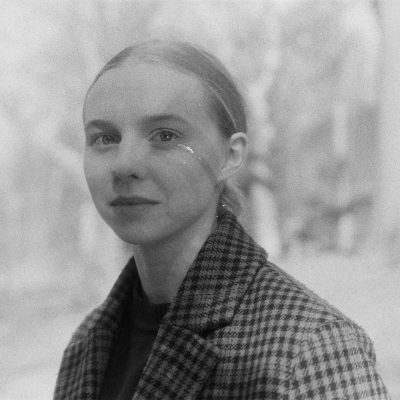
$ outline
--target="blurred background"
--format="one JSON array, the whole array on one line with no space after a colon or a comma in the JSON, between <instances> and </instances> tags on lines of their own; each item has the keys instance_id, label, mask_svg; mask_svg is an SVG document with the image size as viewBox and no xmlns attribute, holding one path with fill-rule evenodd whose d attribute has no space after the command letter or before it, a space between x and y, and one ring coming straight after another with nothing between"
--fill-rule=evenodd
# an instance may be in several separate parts
<instances>
[{"instance_id":1,"label":"blurred background","mask_svg":"<svg viewBox=\"0 0 400 400\"><path fill-rule=\"evenodd\" d=\"M393 399L400 399L400 66L400 0L370 0L160 1L44 1L0 0L0 125L1 129L0 156L0 398L4 400L42 400L51 398L63 350L73 331L86 313L103 300L130 255L129 247L118 240L97 215L89 196L82 172L83 134L81 116L84 95L95 74L111 56L134 41L154 37L184 38L204 46L220 58L236 78L248 102L251 149L240 183L247 197L247 207L241 219L244 224L269 253L271 259L347 314L367 331L375 345L379 368Z\"/></svg>"}]
</instances>

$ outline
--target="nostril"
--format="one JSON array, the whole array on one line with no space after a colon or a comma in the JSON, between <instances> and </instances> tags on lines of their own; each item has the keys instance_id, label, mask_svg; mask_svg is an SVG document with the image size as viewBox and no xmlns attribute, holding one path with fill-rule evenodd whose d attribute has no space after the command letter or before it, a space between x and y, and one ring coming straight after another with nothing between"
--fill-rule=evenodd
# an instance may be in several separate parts
<instances>
[{"instance_id":1,"label":"nostril","mask_svg":"<svg viewBox=\"0 0 400 400\"><path fill-rule=\"evenodd\" d=\"M117 159L112 166L111 171L113 178L118 181L129 179L137 179L143 172L143 165L136 160L132 157L128 158L129 157L121 158Z\"/></svg>"},{"instance_id":2,"label":"nostril","mask_svg":"<svg viewBox=\"0 0 400 400\"><path fill-rule=\"evenodd\" d=\"M123 175L117 174L113 174L112 184L113 190L117 193L121 195L125 195L129 194L132 190L132 186L137 182L138 177L132 174L127 174Z\"/></svg>"},{"instance_id":3,"label":"nostril","mask_svg":"<svg viewBox=\"0 0 400 400\"><path fill-rule=\"evenodd\" d=\"M118 182L120 182L134 180L138 179L138 175L131 172L125 171L113 171L112 174L113 181Z\"/></svg>"}]
</instances>

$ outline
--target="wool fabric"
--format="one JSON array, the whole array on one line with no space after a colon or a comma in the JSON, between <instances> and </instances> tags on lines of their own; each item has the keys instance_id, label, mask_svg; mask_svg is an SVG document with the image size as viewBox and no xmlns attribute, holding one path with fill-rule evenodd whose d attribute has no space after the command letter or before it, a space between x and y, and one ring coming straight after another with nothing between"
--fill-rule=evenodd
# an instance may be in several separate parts
<instances>
[{"instance_id":1,"label":"wool fabric","mask_svg":"<svg viewBox=\"0 0 400 400\"><path fill-rule=\"evenodd\" d=\"M301 400L312 399L331 400L390 399L377 369L376 358L372 343L363 329L282 270L267 260L266 252L255 243L238 222L234 215L227 211L219 218L217 227L204 244L183 281L162 323L132 400L184 400L194 399L213 400L260 399ZM133 257L121 274L105 302L88 316L76 331L64 353L54 395L54 400L97 400L115 337L121 323L123 304L130 295L133 285L139 279Z\"/></svg>"}]
</instances>

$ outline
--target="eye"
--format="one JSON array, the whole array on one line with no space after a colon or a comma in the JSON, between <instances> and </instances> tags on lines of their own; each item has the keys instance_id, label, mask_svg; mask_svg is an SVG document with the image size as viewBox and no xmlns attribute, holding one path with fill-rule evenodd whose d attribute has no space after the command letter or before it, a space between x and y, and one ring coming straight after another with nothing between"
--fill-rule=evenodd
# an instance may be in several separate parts
<instances>
[{"instance_id":1,"label":"eye","mask_svg":"<svg viewBox=\"0 0 400 400\"><path fill-rule=\"evenodd\" d=\"M118 141L114 136L110 135L103 135L99 138L102 144L107 145L115 143L119 142Z\"/></svg>"},{"instance_id":2,"label":"eye","mask_svg":"<svg viewBox=\"0 0 400 400\"><path fill-rule=\"evenodd\" d=\"M152 140L160 142L169 142L179 137L178 133L172 130L166 129L160 129L158 130L153 132L151 139Z\"/></svg>"},{"instance_id":3,"label":"eye","mask_svg":"<svg viewBox=\"0 0 400 400\"><path fill-rule=\"evenodd\" d=\"M94 137L93 136L92 144L98 146L107 146L118 143L120 142L120 138L114 135L110 134L99 134Z\"/></svg>"}]
</instances>

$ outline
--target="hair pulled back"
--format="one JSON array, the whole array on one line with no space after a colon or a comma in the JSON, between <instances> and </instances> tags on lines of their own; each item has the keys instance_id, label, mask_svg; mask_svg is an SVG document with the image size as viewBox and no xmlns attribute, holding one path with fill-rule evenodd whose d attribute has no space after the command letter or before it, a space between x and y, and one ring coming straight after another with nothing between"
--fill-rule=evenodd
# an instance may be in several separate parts
<instances>
[{"instance_id":1,"label":"hair pulled back","mask_svg":"<svg viewBox=\"0 0 400 400\"><path fill-rule=\"evenodd\" d=\"M209 104L211 114L215 119L222 134L228 137L237 132L247 132L247 126L244 100L229 72L217 58L205 50L193 44L182 41L167 41L156 39L137 43L122 50L106 63L96 76L88 91L105 72L111 69L118 68L130 60L166 65L190 75L198 79L205 91ZM220 206L227 207L236 214L240 213L242 206L242 194L236 185L231 181L224 181L220 196Z\"/></svg>"}]
</instances>

